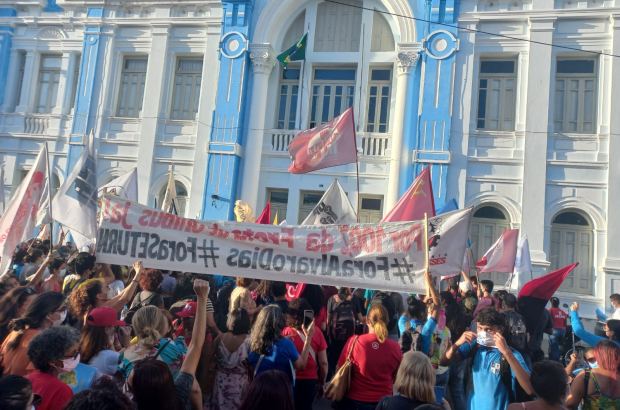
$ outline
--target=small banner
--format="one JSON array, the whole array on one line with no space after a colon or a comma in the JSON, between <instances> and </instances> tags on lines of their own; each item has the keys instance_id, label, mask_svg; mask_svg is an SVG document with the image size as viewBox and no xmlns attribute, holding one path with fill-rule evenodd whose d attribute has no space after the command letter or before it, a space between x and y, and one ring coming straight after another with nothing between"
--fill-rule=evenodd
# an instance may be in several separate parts
<instances>
[{"instance_id":1,"label":"small banner","mask_svg":"<svg viewBox=\"0 0 620 410\"><path fill-rule=\"evenodd\" d=\"M104 263L130 265L141 259L145 267L159 269L324 285L360 287L401 292L425 292L424 274L425 266L423 221L389 223L337 225L280 226L220 221L196 221L159 211L116 196L105 195L97 243L97 261ZM444 276L461 270L473 208L468 208L429 219L429 262L433 276Z\"/></svg>"}]
</instances>

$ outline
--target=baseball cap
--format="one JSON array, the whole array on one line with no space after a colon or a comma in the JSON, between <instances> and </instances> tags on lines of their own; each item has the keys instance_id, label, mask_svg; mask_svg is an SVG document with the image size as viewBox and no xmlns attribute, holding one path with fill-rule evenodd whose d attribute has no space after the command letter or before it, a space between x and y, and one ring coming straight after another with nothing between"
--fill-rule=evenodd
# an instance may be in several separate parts
<instances>
[{"instance_id":1,"label":"baseball cap","mask_svg":"<svg viewBox=\"0 0 620 410\"><path fill-rule=\"evenodd\" d=\"M472 286L469 282L463 281L459 283L459 289L464 292L474 291Z\"/></svg>"},{"instance_id":2,"label":"baseball cap","mask_svg":"<svg viewBox=\"0 0 620 410\"><path fill-rule=\"evenodd\" d=\"M100 307L92 310L87 317L87 323L93 326L99 327L114 326L116 325L125 327L126 323L117 319L117 313L114 309L107 307Z\"/></svg>"},{"instance_id":3,"label":"baseball cap","mask_svg":"<svg viewBox=\"0 0 620 410\"><path fill-rule=\"evenodd\" d=\"M176 313L177 316L181 318L185 318L189 317L196 316L197 310L197 302L188 302L184 308L180 311Z\"/></svg>"}]
</instances>

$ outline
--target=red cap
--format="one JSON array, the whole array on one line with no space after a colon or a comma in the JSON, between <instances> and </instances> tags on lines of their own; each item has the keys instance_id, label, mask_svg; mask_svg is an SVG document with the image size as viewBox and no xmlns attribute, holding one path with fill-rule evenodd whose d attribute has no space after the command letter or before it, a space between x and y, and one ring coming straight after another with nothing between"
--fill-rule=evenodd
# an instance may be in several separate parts
<instances>
[{"instance_id":1,"label":"red cap","mask_svg":"<svg viewBox=\"0 0 620 410\"><path fill-rule=\"evenodd\" d=\"M126 323L117 319L117 312L113 309L109 307L100 307L92 310L87 317L87 323L93 326L102 327L119 325L120 326L125 326Z\"/></svg>"},{"instance_id":2,"label":"red cap","mask_svg":"<svg viewBox=\"0 0 620 410\"><path fill-rule=\"evenodd\" d=\"M197 310L197 302L188 302L184 308L180 311L176 313L177 316L181 318L185 318L189 317L196 316Z\"/></svg>"}]
</instances>

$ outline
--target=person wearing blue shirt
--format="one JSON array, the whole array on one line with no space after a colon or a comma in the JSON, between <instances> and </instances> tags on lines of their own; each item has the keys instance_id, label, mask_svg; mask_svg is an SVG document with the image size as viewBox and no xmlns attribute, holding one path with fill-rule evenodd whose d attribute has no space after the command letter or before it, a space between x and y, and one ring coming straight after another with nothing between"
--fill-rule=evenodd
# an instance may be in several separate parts
<instances>
[{"instance_id":1,"label":"person wearing blue shirt","mask_svg":"<svg viewBox=\"0 0 620 410\"><path fill-rule=\"evenodd\" d=\"M594 347L601 340L611 340L620 346L620 320L611 319L606 322L605 327L606 339L605 337L597 336L586 331L581 322L578 314L579 306L578 302L574 302L571 307L571 323L574 334L586 343Z\"/></svg>"},{"instance_id":2,"label":"person wearing blue shirt","mask_svg":"<svg viewBox=\"0 0 620 410\"><path fill-rule=\"evenodd\" d=\"M311 348L311 341L315 330L314 321L307 327L302 328L305 337L304 344L301 354L297 350L293 342L282 335L285 325L284 315L278 305L268 305L259 313L253 328L255 330L251 333L249 363L254 367L254 378L268 370L279 370L286 374L291 382L291 388L295 385L294 371L304 369L308 360L308 355Z\"/></svg>"},{"instance_id":3,"label":"person wearing blue shirt","mask_svg":"<svg viewBox=\"0 0 620 410\"><path fill-rule=\"evenodd\" d=\"M433 300L433 307L432 316L428 319L428 309L426 304L414 296L409 296L407 300L408 307L406 313L399 318L398 327L401 334L405 332L406 328L406 324L408 321L413 329L420 325L423 326L421 333L423 354L429 354L432 338L439 319L441 303L437 290L432 283L430 278L430 274L427 272L426 276L428 300Z\"/></svg>"},{"instance_id":4,"label":"person wearing blue shirt","mask_svg":"<svg viewBox=\"0 0 620 410\"><path fill-rule=\"evenodd\" d=\"M530 382L530 373L520 353L509 348L505 339L502 335L506 327L505 318L496 308L484 308L476 316L478 333L467 331L443 354L440 360L440 365L446 366L453 362L461 361L473 356L473 389L468 398L468 410L506 410L510 402L510 396L516 396L516 380L528 395L535 394ZM512 385L512 392L508 391L502 380L500 372L500 360L503 355L511 367Z\"/></svg>"}]
</instances>

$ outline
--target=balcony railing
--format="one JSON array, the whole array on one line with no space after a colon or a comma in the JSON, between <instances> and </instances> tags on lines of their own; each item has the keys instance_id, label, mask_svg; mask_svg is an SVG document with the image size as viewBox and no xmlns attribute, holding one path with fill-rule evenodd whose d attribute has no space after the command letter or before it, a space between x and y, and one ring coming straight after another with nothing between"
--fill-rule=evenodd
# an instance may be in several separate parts
<instances>
[{"instance_id":1,"label":"balcony railing","mask_svg":"<svg viewBox=\"0 0 620 410\"><path fill-rule=\"evenodd\" d=\"M384 157L389 155L388 151L391 147L391 134L365 133L357 133L357 145L363 156L375 156ZM274 129L272 130L266 130L264 136L264 144L263 149L268 151L288 153L287 148L289 144L299 130L284 130Z\"/></svg>"},{"instance_id":2,"label":"balcony railing","mask_svg":"<svg viewBox=\"0 0 620 410\"><path fill-rule=\"evenodd\" d=\"M27 114L24 119L24 133L29 134L46 135L50 124L50 116L46 114L39 115Z\"/></svg>"}]
</instances>

